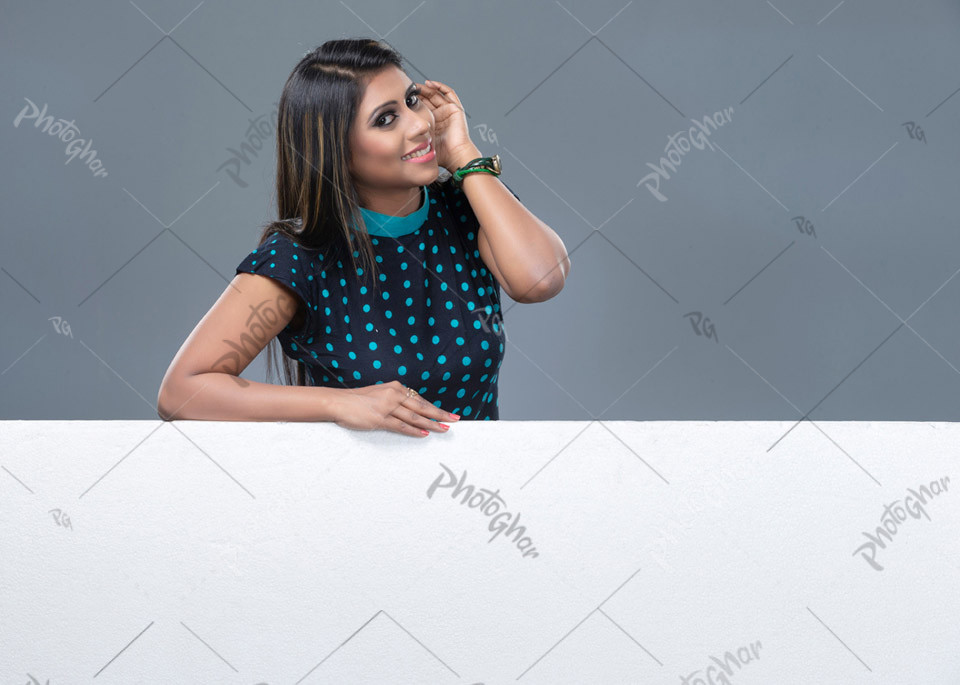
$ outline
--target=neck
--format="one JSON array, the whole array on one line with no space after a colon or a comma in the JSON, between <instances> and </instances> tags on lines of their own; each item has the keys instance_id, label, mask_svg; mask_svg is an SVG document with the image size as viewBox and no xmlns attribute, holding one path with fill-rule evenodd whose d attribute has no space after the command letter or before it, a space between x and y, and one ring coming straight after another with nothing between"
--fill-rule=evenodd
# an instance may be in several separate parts
<instances>
[{"instance_id":1,"label":"neck","mask_svg":"<svg viewBox=\"0 0 960 685\"><path fill-rule=\"evenodd\" d=\"M360 206L370 211L389 216L398 217L405 217L415 212L420 208L422 201L422 185L411 188L391 189L379 189L375 192L357 190L360 197Z\"/></svg>"}]
</instances>

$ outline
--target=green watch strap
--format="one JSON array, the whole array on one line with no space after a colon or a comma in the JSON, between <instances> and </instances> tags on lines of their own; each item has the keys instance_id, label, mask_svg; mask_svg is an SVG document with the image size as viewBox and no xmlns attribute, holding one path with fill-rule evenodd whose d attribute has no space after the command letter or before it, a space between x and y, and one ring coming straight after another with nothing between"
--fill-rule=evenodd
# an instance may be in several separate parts
<instances>
[{"instance_id":1,"label":"green watch strap","mask_svg":"<svg viewBox=\"0 0 960 685\"><path fill-rule=\"evenodd\" d=\"M452 174L454 183L460 184L464 176L470 173L479 172L487 173L498 176L500 175L500 160L498 154L491 157L482 157L472 160L458 169Z\"/></svg>"}]
</instances>

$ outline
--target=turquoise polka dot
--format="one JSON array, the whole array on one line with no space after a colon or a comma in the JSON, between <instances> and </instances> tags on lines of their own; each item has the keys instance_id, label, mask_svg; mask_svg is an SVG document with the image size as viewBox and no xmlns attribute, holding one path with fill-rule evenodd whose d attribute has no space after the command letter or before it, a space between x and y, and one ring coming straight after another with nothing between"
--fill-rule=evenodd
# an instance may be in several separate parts
<instances>
[{"instance_id":1,"label":"turquoise polka dot","mask_svg":"<svg viewBox=\"0 0 960 685\"><path fill-rule=\"evenodd\" d=\"M278 280L296 293L311 314L300 332L284 328L277 337L287 357L303 364L315 385L358 387L414 378L412 388L433 405L471 419L484 420L499 419L498 372L504 356L502 323L494 314L500 311L500 291L479 253L477 220L464 194L447 181L437 181L427 186L429 204L388 225L364 213L364 225L370 233L375 269L360 268L361 245L356 240L349 251L331 254L332 248L302 246L284 234L275 234L250 254L237 270L262 274ZM389 235L383 226L402 226L399 235ZM464 320L459 313L464 307L469 314Z\"/></svg>"}]
</instances>

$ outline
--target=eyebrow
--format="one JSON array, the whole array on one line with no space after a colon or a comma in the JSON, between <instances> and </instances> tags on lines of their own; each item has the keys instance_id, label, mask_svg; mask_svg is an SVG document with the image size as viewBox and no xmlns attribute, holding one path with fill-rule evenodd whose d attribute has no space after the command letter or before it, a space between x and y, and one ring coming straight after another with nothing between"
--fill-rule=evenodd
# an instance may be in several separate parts
<instances>
[{"instance_id":1,"label":"eyebrow","mask_svg":"<svg viewBox=\"0 0 960 685\"><path fill-rule=\"evenodd\" d=\"M380 105L372 112L368 118L368 123L371 123L379 111L388 106L398 104L396 100L391 100ZM405 98L414 90L416 89L416 83L412 82L408 87L405 93Z\"/></svg>"}]
</instances>

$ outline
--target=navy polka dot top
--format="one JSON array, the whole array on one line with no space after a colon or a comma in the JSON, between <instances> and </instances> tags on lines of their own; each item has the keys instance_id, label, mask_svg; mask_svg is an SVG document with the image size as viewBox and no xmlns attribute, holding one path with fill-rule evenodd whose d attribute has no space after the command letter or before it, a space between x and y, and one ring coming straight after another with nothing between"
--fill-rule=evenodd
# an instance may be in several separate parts
<instances>
[{"instance_id":1,"label":"navy polka dot top","mask_svg":"<svg viewBox=\"0 0 960 685\"><path fill-rule=\"evenodd\" d=\"M306 316L299 330L286 326L277 337L287 357L304 363L315 385L353 388L397 380L416 390L426 400L467 420L499 420L497 380L504 353L499 284L483 262L478 249L478 221L465 194L449 179L422 187L420 208L405 217L395 217L360 208L373 244L379 279L377 292L357 282L350 260L335 248L324 251L308 249L279 233L273 233L236 267L236 272L254 273L276 279L294 292L304 302Z\"/></svg>"}]
</instances>

